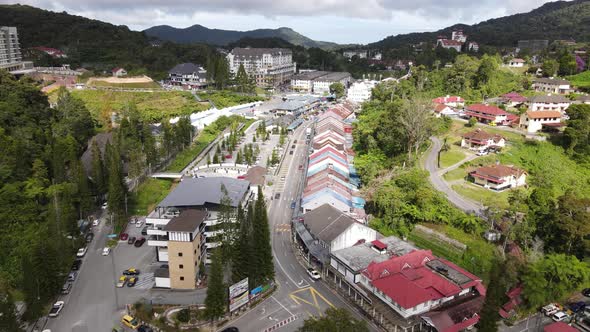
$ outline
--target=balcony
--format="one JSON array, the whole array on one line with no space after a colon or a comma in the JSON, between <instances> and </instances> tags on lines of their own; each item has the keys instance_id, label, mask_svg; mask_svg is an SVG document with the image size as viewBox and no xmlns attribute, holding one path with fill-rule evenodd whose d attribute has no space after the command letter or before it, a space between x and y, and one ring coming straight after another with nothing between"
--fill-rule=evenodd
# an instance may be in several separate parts
<instances>
[{"instance_id":1,"label":"balcony","mask_svg":"<svg viewBox=\"0 0 590 332\"><path fill-rule=\"evenodd\" d=\"M169 246L168 245L168 237L166 236L153 235L148 237L147 242L148 246L165 247Z\"/></svg>"},{"instance_id":2,"label":"balcony","mask_svg":"<svg viewBox=\"0 0 590 332\"><path fill-rule=\"evenodd\" d=\"M151 217L147 217L146 220L146 224L151 225L149 224L156 226L164 226L168 224L171 219L165 218L159 218Z\"/></svg>"},{"instance_id":3,"label":"balcony","mask_svg":"<svg viewBox=\"0 0 590 332\"><path fill-rule=\"evenodd\" d=\"M167 234L167 232L157 228L148 228L147 230L147 234L150 235L155 235L166 236Z\"/></svg>"}]
</instances>

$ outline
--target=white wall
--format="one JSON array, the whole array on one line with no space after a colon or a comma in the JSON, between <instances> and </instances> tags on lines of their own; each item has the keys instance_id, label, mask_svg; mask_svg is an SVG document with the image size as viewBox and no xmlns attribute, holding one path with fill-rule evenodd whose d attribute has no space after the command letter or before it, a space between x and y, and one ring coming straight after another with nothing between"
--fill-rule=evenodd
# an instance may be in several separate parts
<instances>
[{"instance_id":1,"label":"white wall","mask_svg":"<svg viewBox=\"0 0 590 332\"><path fill-rule=\"evenodd\" d=\"M331 246L331 251L334 251L350 247L357 243L359 240L363 239L367 242L370 242L376 239L377 235L376 231L366 226L359 224L355 223L350 226L346 231L340 234L337 238L332 241Z\"/></svg>"}]
</instances>

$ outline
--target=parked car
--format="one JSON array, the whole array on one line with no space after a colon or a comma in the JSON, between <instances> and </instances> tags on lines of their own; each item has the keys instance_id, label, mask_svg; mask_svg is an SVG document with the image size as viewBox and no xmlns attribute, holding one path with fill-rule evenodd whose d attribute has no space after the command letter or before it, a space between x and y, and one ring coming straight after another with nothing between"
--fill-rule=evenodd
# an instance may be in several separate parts
<instances>
[{"instance_id":1,"label":"parked car","mask_svg":"<svg viewBox=\"0 0 590 332\"><path fill-rule=\"evenodd\" d=\"M308 275L314 280L318 280L321 278L321 274L320 276L319 272L312 268L308 268L307 271Z\"/></svg>"},{"instance_id":2,"label":"parked car","mask_svg":"<svg viewBox=\"0 0 590 332\"><path fill-rule=\"evenodd\" d=\"M130 268L128 269L123 271L123 275L130 276L135 276L140 274L140 271L134 268Z\"/></svg>"},{"instance_id":3,"label":"parked car","mask_svg":"<svg viewBox=\"0 0 590 332\"><path fill-rule=\"evenodd\" d=\"M110 248L108 247L104 247L102 253L103 256L108 256L110 252Z\"/></svg>"},{"instance_id":4,"label":"parked car","mask_svg":"<svg viewBox=\"0 0 590 332\"><path fill-rule=\"evenodd\" d=\"M59 301L55 302L50 311L48 316L51 317L57 317L63 308L65 304L65 302L63 301Z\"/></svg>"},{"instance_id":5,"label":"parked car","mask_svg":"<svg viewBox=\"0 0 590 332\"><path fill-rule=\"evenodd\" d=\"M84 248L80 248L77 253L76 256L80 258L85 256L85 255L87 251L87 247L82 247Z\"/></svg>"},{"instance_id":6,"label":"parked car","mask_svg":"<svg viewBox=\"0 0 590 332\"><path fill-rule=\"evenodd\" d=\"M146 239L144 237L140 237L139 240L138 238L134 244L134 246L139 248L140 247L145 243Z\"/></svg>"},{"instance_id":7,"label":"parked car","mask_svg":"<svg viewBox=\"0 0 590 332\"><path fill-rule=\"evenodd\" d=\"M275 199L279 199L280 197L280 193L276 193L274 197Z\"/></svg>"},{"instance_id":8,"label":"parked car","mask_svg":"<svg viewBox=\"0 0 590 332\"><path fill-rule=\"evenodd\" d=\"M143 222L140 220L138 220L135 225L136 225L136 228L141 228L143 226Z\"/></svg>"},{"instance_id":9,"label":"parked car","mask_svg":"<svg viewBox=\"0 0 590 332\"><path fill-rule=\"evenodd\" d=\"M488 154L488 151L486 150L482 150L478 152L477 151L477 156L484 156Z\"/></svg>"},{"instance_id":10,"label":"parked car","mask_svg":"<svg viewBox=\"0 0 590 332\"><path fill-rule=\"evenodd\" d=\"M291 203L291 209L295 209L296 207L296 203L297 202L293 201Z\"/></svg>"},{"instance_id":11,"label":"parked car","mask_svg":"<svg viewBox=\"0 0 590 332\"><path fill-rule=\"evenodd\" d=\"M136 237L130 237L127 242L127 243L131 245L132 243L133 245L136 240Z\"/></svg>"},{"instance_id":12,"label":"parked car","mask_svg":"<svg viewBox=\"0 0 590 332\"><path fill-rule=\"evenodd\" d=\"M92 224L94 226L98 226L100 223L100 219L95 219Z\"/></svg>"},{"instance_id":13,"label":"parked car","mask_svg":"<svg viewBox=\"0 0 590 332\"><path fill-rule=\"evenodd\" d=\"M127 277L125 276L120 276L120 277L117 282L116 285L117 288L122 288L125 284L127 281Z\"/></svg>"},{"instance_id":14,"label":"parked car","mask_svg":"<svg viewBox=\"0 0 590 332\"><path fill-rule=\"evenodd\" d=\"M239 329L236 327L228 327L224 329L220 332L239 332Z\"/></svg>"},{"instance_id":15,"label":"parked car","mask_svg":"<svg viewBox=\"0 0 590 332\"><path fill-rule=\"evenodd\" d=\"M153 332L153 329L151 327L144 325L142 325L138 327L137 332Z\"/></svg>"},{"instance_id":16,"label":"parked car","mask_svg":"<svg viewBox=\"0 0 590 332\"><path fill-rule=\"evenodd\" d=\"M587 289L582 290L582 294L587 297L590 297L590 288L585 288Z\"/></svg>"},{"instance_id":17,"label":"parked car","mask_svg":"<svg viewBox=\"0 0 590 332\"><path fill-rule=\"evenodd\" d=\"M129 235L126 233L121 233L120 236L120 240L125 241L128 239Z\"/></svg>"},{"instance_id":18,"label":"parked car","mask_svg":"<svg viewBox=\"0 0 590 332\"><path fill-rule=\"evenodd\" d=\"M147 236L148 234L147 235L148 226L146 226L142 229L141 233L142 235Z\"/></svg>"},{"instance_id":19,"label":"parked car","mask_svg":"<svg viewBox=\"0 0 590 332\"><path fill-rule=\"evenodd\" d=\"M295 139L293 143L297 143L297 139Z\"/></svg>"},{"instance_id":20,"label":"parked car","mask_svg":"<svg viewBox=\"0 0 590 332\"><path fill-rule=\"evenodd\" d=\"M303 165L300 164L298 168L299 170L303 170Z\"/></svg>"},{"instance_id":21,"label":"parked car","mask_svg":"<svg viewBox=\"0 0 590 332\"><path fill-rule=\"evenodd\" d=\"M137 277L132 277L128 279L127 284L128 287L132 287L135 286L135 285L137 281Z\"/></svg>"},{"instance_id":22,"label":"parked car","mask_svg":"<svg viewBox=\"0 0 590 332\"><path fill-rule=\"evenodd\" d=\"M85 240L86 238L86 242L88 243L92 242L92 241L94 237L94 233L91 232L87 234Z\"/></svg>"},{"instance_id":23,"label":"parked car","mask_svg":"<svg viewBox=\"0 0 590 332\"><path fill-rule=\"evenodd\" d=\"M552 303L545 306L541 309L542 313L546 315L546 316L550 316L560 310L555 304Z\"/></svg>"},{"instance_id":24,"label":"parked car","mask_svg":"<svg viewBox=\"0 0 590 332\"><path fill-rule=\"evenodd\" d=\"M77 259L73 262L71 270L76 271L78 271L80 268L82 264L82 260L78 259Z\"/></svg>"},{"instance_id":25,"label":"parked car","mask_svg":"<svg viewBox=\"0 0 590 332\"><path fill-rule=\"evenodd\" d=\"M293 155L294 151L292 149L289 154L292 155Z\"/></svg>"},{"instance_id":26,"label":"parked car","mask_svg":"<svg viewBox=\"0 0 590 332\"><path fill-rule=\"evenodd\" d=\"M139 324L137 320L133 317L129 315L124 315L121 320L122 323L126 326L132 329L137 329L139 326Z\"/></svg>"},{"instance_id":27,"label":"parked car","mask_svg":"<svg viewBox=\"0 0 590 332\"><path fill-rule=\"evenodd\" d=\"M72 283L71 282L67 282L62 286L61 293L61 294L65 295L70 293L72 287Z\"/></svg>"},{"instance_id":28,"label":"parked car","mask_svg":"<svg viewBox=\"0 0 590 332\"><path fill-rule=\"evenodd\" d=\"M294 148L296 147L294 143L291 148L294 149L296 149Z\"/></svg>"},{"instance_id":29,"label":"parked car","mask_svg":"<svg viewBox=\"0 0 590 332\"><path fill-rule=\"evenodd\" d=\"M558 322L563 321L569 318L569 315L562 311L558 311L551 316L552 320Z\"/></svg>"},{"instance_id":30,"label":"parked car","mask_svg":"<svg viewBox=\"0 0 590 332\"><path fill-rule=\"evenodd\" d=\"M568 306L572 311L576 313L584 310L586 306L586 303L583 301L578 301L580 302L576 302L568 304Z\"/></svg>"}]
</instances>

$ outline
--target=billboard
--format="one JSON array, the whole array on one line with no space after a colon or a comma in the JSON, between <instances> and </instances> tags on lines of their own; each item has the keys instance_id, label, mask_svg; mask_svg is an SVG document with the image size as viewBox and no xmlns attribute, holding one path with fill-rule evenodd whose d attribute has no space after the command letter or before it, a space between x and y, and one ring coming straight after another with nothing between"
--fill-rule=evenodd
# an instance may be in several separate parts
<instances>
[{"instance_id":1,"label":"billboard","mask_svg":"<svg viewBox=\"0 0 590 332\"><path fill-rule=\"evenodd\" d=\"M230 286L229 289L229 311L232 312L237 309L249 302L248 278L246 278Z\"/></svg>"}]
</instances>

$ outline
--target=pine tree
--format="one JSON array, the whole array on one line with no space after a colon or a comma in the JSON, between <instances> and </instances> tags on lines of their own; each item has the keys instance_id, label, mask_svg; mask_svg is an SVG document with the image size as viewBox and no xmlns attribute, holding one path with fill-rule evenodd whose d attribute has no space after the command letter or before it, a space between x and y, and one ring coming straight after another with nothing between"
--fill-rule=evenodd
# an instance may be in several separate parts
<instances>
[{"instance_id":1,"label":"pine tree","mask_svg":"<svg viewBox=\"0 0 590 332\"><path fill-rule=\"evenodd\" d=\"M102 197L107 191L108 187L106 181L105 170L101 152L99 147L96 141L93 141L91 149L92 159L92 166L91 177L93 181L94 185L95 193L98 197Z\"/></svg>"},{"instance_id":2,"label":"pine tree","mask_svg":"<svg viewBox=\"0 0 590 332\"><path fill-rule=\"evenodd\" d=\"M487 288L485 300L483 307L481 311L481 316L478 325L478 331L485 332L494 332L498 331L498 311L502 303L504 296L504 290L501 284L502 274L504 269L502 263L494 262L493 265L490 277L490 281Z\"/></svg>"},{"instance_id":3,"label":"pine tree","mask_svg":"<svg viewBox=\"0 0 590 332\"><path fill-rule=\"evenodd\" d=\"M249 77L242 63L240 65L236 74L235 81L236 84L240 92L247 92L248 87L249 83Z\"/></svg>"},{"instance_id":4,"label":"pine tree","mask_svg":"<svg viewBox=\"0 0 590 332\"><path fill-rule=\"evenodd\" d=\"M273 279L274 277L274 269L272 252L270 238L270 232L266 207L261 186L258 189L258 197L255 203L254 210L253 227L253 250L255 261L253 262L258 272L253 281L254 284L261 285Z\"/></svg>"},{"instance_id":5,"label":"pine tree","mask_svg":"<svg viewBox=\"0 0 590 332\"><path fill-rule=\"evenodd\" d=\"M21 332L22 330L20 327L16 317L16 313L14 301L12 295L8 292L4 291L0 291L0 332Z\"/></svg>"},{"instance_id":6,"label":"pine tree","mask_svg":"<svg viewBox=\"0 0 590 332\"><path fill-rule=\"evenodd\" d=\"M221 251L218 249L214 249L212 256L212 261L210 273L208 277L208 284L205 302L205 310L204 314L205 318L212 321L218 319L225 313L226 305L226 292L227 294L226 286L223 281L223 264L221 256Z\"/></svg>"},{"instance_id":7,"label":"pine tree","mask_svg":"<svg viewBox=\"0 0 590 332\"><path fill-rule=\"evenodd\" d=\"M252 233L251 224L251 216L247 217L241 205L239 205L237 213L236 220L240 227L237 241L236 242L233 258L232 267L232 281L235 283L249 276L252 255L251 250ZM248 215L251 215L251 204L248 209Z\"/></svg>"},{"instance_id":8,"label":"pine tree","mask_svg":"<svg viewBox=\"0 0 590 332\"><path fill-rule=\"evenodd\" d=\"M126 189L123 181L122 164L117 148L107 143L106 150L106 158L109 173L108 180L108 202L109 210L112 214L116 224L124 222L126 219L125 203L126 193Z\"/></svg>"}]
</instances>

